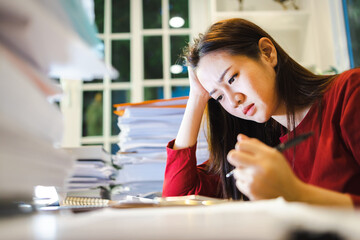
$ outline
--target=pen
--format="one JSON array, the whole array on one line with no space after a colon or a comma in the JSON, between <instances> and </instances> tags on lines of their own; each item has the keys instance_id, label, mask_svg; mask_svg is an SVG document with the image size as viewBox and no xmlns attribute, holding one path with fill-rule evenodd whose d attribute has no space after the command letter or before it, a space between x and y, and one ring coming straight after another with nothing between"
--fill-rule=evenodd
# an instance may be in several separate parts
<instances>
[{"instance_id":1,"label":"pen","mask_svg":"<svg viewBox=\"0 0 360 240\"><path fill-rule=\"evenodd\" d=\"M309 137L313 135L313 132L307 132L309 133L302 134L297 136L292 139L291 139L284 143L281 143L274 148L281 152L294 146L305 140ZM234 168L233 170L226 174L226 178L227 178L233 175L235 170Z\"/></svg>"}]
</instances>

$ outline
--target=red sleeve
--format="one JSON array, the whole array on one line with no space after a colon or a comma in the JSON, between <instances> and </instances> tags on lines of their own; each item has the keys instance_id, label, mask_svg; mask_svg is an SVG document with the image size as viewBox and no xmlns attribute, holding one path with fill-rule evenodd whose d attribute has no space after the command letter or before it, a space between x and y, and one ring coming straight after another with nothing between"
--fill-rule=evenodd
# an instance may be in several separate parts
<instances>
[{"instance_id":1,"label":"red sleeve","mask_svg":"<svg viewBox=\"0 0 360 240\"><path fill-rule=\"evenodd\" d=\"M346 146L350 151L357 164L357 168L360 168L360 121L359 123L360 115L359 107L360 99L360 71L351 71L351 73L347 80L348 85L344 93L344 98L340 121L341 135L343 136L344 142ZM355 207L360 207L360 195L350 194ZM360 189L360 176L356 177L359 181L356 181L356 186L351 187L355 189Z\"/></svg>"},{"instance_id":2,"label":"red sleeve","mask_svg":"<svg viewBox=\"0 0 360 240\"><path fill-rule=\"evenodd\" d=\"M208 173L206 170L206 162L196 167L196 144L191 147L183 149L174 150L173 147L175 140L172 140L167 147L167 159L163 189L162 195L163 197L174 196L180 196L196 194L211 197L216 197L221 198L222 193L218 175Z\"/></svg>"},{"instance_id":3,"label":"red sleeve","mask_svg":"<svg viewBox=\"0 0 360 240\"><path fill-rule=\"evenodd\" d=\"M344 94L344 101L342 110L340 123L341 131L344 141L347 147L352 153L356 161L360 166L360 122L358 121L360 118L359 104L360 102L360 70L359 72L354 73L350 76L348 81L348 85Z\"/></svg>"}]
</instances>

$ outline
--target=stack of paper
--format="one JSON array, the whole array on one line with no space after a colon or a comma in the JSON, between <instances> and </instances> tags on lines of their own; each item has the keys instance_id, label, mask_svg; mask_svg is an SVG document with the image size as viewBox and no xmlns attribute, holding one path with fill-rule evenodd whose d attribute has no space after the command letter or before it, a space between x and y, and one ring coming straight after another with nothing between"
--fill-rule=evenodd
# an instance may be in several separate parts
<instances>
[{"instance_id":1,"label":"stack of paper","mask_svg":"<svg viewBox=\"0 0 360 240\"><path fill-rule=\"evenodd\" d=\"M118 126L120 130L118 143L120 150L117 154L114 160L117 165L129 163L154 162L162 162L166 161L166 149L167 143L176 137L185 109L188 97L180 97L171 99L146 101L141 103L127 104L115 104L116 110L114 113L118 115ZM197 145L198 149L198 162L202 162L208 158L207 144L203 131L200 131Z\"/></svg>"},{"instance_id":2,"label":"stack of paper","mask_svg":"<svg viewBox=\"0 0 360 240\"><path fill-rule=\"evenodd\" d=\"M120 129L119 140L118 144L120 149L114 158L114 163L122 168L119 172L116 182L118 184L122 184L124 191L134 193L135 187L140 194L142 190L162 191L162 181L163 183L167 155L166 148L168 142L175 138L181 123L185 109L188 97L180 97L171 99L146 101L141 103L125 104L115 104L116 110L114 113L118 115L118 125ZM197 157L198 163L205 161L209 156L207 143L204 135L204 131L200 130L197 146ZM141 189L142 183L147 183L145 188ZM148 183L153 182L153 189Z\"/></svg>"},{"instance_id":3,"label":"stack of paper","mask_svg":"<svg viewBox=\"0 0 360 240\"><path fill-rule=\"evenodd\" d=\"M114 179L116 178L117 170L113 167L111 157L109 153L104 150L102 146L81 146L83 147L63 148L76 159L76 162L71 175L67 180L66 187L63 191L67 193L67 195L72 196L93 197L88 194L94 195L94 192L98 192L99 188L105 189L109 190L110 186L114 184ZM97 197L103 197L102 194Z\"/></svg>"},{"instance_id":4,"label":"stack of paper","mask_svg":"<svg viewBox=\"0 0 360 240\"><path fill-rule=\"evenodd\" d=\"M57 0L50 1L36 0L19 1L7 0L0 0L0 35L1 41L10 47L35 67L49 74L53 77L60 78L91 80L95 78L101 78L105 75L116 79L118 72L110 66L106 66L99 56L98 52L89 45L89 42L93 43L93 47L98 48L97 45L90 36L96 37L95 32L83 31L89 27L88 19L84 18L80 18L84 11L81 7L78 0L69 0L65 1Z\"/></svg>"},{"instance_id":5,"label":"stack of paper","mask_svg":"<svg viewBox=\"0 0 360 240\"><path fill-rule=\"evenodd\" d=\"M62 186L74 161L69 155L55 146L60 146L63 127L62 122L62 116L58 107L49 103L46 98L51 94L57 92L55 85L50 81L46 81L46 77L31 67L21 58L0 44L0 93L0 188L0 200L31 200L33 193L33 187L37 185L56 186Z\"/></svg>"},{"instance_id":6,"label":"stack of paper","mask_svg":"<svg viewBox=\"0 0 360 240\"><path fill-rule=\"evenodd\" d=\"M90 79L107 75L111 77L116 77L117 72L106 66L95 51L98 42L92 40L96 37L95 32L89 31L90 23L83 16L83 10L77 0L67 0L66 4L59 0L48 1L38 0L15 1L11 0L0 0L0 7L0 132L0 204L5 201L18 202L32 200L34 189L36 185L63 187L66 179L70 176L75 161L70 154L60 148L63 131L63 117L58 106L49 100L55 95L61 95L62 91L57 83L47 77L50 75L58 78L65 77L72 79ZM81 33L79 26L84 26L87 30ZM74 27L74 21L79 25ZM68 11L70 7L73 11Z\"/></svg>"}]
</instances>

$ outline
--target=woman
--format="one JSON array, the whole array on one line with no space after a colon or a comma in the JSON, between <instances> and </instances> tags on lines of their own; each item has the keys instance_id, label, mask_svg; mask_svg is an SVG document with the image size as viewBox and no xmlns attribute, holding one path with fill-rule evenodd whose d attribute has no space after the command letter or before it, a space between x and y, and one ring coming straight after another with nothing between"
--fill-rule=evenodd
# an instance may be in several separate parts
<instances>
[{"instance_id":1,"label":"woman","mask_svg":"<svg viewBox=\"0 0 360 240\"><path fill-rule=\"evenodd\" d=\"M360 71L356 69L332 76L315 75L296 63L269 35L256 25L243 19L229 19L214 24L205 35L201 36L187 49L186 58L189 64L190 94L184 117L177 136L168 146L168 157L163 192L163 196L195 194L217 197L238 199L240 196L238 190L251 200L276 198L280 196L289 201L298 201L323 205L360 206L360 126L357 122L360 115L356 108L360 101ZM195 152L197 135L206 106L208 116L210 159L202 165L196 166ZM293 148L282 153L271 147L297 135L311 131L315 133L312 137ZM237 168L234 174L235 182L225 176L233 167Z\"/></svg>"}]
</instances>

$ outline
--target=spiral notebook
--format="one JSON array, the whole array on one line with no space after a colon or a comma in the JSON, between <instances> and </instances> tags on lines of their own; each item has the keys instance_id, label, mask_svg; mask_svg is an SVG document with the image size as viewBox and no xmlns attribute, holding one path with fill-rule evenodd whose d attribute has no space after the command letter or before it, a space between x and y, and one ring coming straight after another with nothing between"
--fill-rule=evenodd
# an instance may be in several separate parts
<instances>
[{"instance_id":1,"label":"spiral notebook","mask_svg":"<svg viewBox=\"0 0 360 240\"><path fill-rule=\"evenodd\" d=\"M85 209L110 207L115 208L134 208L157 207L184 206L205 206L219 204L231 201L227 199L221 199L202 196L196 195L189 195L187 196L174 197L158 198L150 199L132 196L128 196L126 199L118 201L114 201L106 199L98 198L74 197L68 197L60 203L60 206L64 208Z\"/></svg>"}]
</instances>

